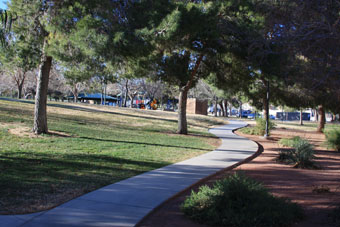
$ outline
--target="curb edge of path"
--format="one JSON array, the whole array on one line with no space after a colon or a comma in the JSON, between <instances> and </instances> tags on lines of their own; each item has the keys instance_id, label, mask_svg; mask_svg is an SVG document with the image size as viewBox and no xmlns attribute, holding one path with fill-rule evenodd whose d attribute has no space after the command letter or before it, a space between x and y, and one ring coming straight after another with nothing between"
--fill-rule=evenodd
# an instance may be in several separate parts
<instances>
[{"instance_id":1,"label":"curb edge of path","mask_svg":"<svg viewBox=\"0 0 340 227\"><path fill-rule=\"evenodd\" d=\"M260 155L264 150L262 145L255 141L252 141L257 144L258 148L258 150L253 154L247 158L241 161L223 169L222 169L211 175L201 179L189 186L185 189L177 193L166 200L153 209L145 216L140 220L137 222L136 227L140 227L140 224L146 219L158 210L164 205L171 200L177 197L183 193L190 191L195 187L200 184L206 181L208 181L221 173L225 171L229 171L243 164L247 163L251 161ZM247 125L232 130L232 133L235 134L235 131L248 126L248 123ZM240 137L245 138L245 137L240 136Z\"/></svg>"}]
</instances>

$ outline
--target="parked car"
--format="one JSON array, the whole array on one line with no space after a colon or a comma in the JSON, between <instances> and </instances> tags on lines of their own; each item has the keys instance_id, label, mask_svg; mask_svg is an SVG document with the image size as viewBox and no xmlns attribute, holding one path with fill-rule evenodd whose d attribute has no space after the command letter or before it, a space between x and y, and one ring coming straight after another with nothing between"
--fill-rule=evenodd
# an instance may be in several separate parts
<instances>
[{"instance_id":1,"label":"parked car","mask_svg":"<svg viewBox=\"0 0 340 227\"><path fill-rule=\"evenodd\" d=\"M242 110L242 118L247 118L250 113L251 115L251 110Z\"/></svg>"},{"instance_id":2,"label":"parked car","mask_svg":"<svg viewBox=\"0 0 340 227\"><path fill-rule=\"evenodd\" d=\"M249 114L248 115L249 120L250 119L254 119L256 115L256 118L260 118L262 116L258 113L257 112L255 116L255 113L251 113Z\"/></svg>"}]
</instances>

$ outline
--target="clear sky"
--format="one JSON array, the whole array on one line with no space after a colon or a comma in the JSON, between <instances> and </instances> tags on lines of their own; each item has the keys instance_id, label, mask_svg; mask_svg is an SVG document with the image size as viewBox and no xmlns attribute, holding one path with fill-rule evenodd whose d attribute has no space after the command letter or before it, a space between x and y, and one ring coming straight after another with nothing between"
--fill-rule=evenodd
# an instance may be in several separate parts
<instances>
[{"instance_id":1,"label":"clear sky","mask_svg":"<svg viewBox=\"0 0 340 227\"><path fill-rule=\"evenodd\" d=\"M8 1L6 0L0 0L0 9L6 9L7 7L5 3Z\"/></svg>"}]
</instances>

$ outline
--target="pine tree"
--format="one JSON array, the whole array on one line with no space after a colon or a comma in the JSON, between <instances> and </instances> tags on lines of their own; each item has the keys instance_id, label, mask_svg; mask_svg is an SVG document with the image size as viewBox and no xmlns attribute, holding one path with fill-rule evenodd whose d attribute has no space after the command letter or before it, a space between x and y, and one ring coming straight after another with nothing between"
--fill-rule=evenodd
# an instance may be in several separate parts
<instances>
[{"instance_id":1,"label":"pine tree","mask_svg":"<svg viewBox=\"0 0 340 227\"><path fill-rule=\"evenodd\" d=\"M142 1L134 6L139 10L144 9L145 15L141 15L142 19L147 22L145 26L140 29L140 33L146 37L154 49L147 58L140 60L140 66L146 68L145 74L148 74L156 80L160 80L174 86L178 87L179 91L178 126L178 134L188 134L186 114L186 107L188 92L200 78L206 77L209 73L205 70L206 64L220 53L225 51L225 46L218 32L219 12L220 4L211 2L205 3L200 1L196 2L188 3L180 1L167 1L163 0L156 3L149 1Z\"/></svg>"}]
</instances>

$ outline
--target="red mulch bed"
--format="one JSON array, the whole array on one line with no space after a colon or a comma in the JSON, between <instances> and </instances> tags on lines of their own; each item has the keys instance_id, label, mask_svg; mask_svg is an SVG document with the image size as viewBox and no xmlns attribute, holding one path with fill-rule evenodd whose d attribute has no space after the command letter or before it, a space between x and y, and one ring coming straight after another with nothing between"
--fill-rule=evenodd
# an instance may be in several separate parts
<instances>
[{"instance_id":1,"label":"red mulch bed","mask_svg":"<svg viewBox=\"0 0 340 227\"><path fill-rule=\"evenodd\" d=\"M248 176L261 182L276 196L286 197L299 204L304 208L306 217L303 221L294 225L294 227L310 227L323 226L321 227L336 226L331 220L328 215L335 207L340 205L340 153L325 149L322 145L325 139L324 135L319 133L313 132L300 131L291 129L276 129L271 132L270 138L266 140L256 136L245 135L237 133L259 143L263 148L263 152L251 161L249 163L243 164L232 170L225 170L213 177L205 180L174 197L162 205L143 220L139 225L143 227L171 227L175 226L198 227L206 226L192 221L185 217L180 210L180 205L189 194L191 190L196 190L201 184L213 184L213 182L229 175L236 171L241 171ZM316 164L321 169L296 169L291 166L277 163L275 160L281 147L276 142L281 138L288 137L299 136L308 139L311 143L315 145L316 155Z\"/></svg>"}]
</instances>

